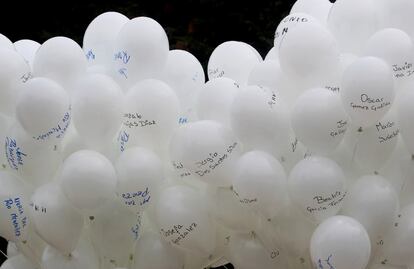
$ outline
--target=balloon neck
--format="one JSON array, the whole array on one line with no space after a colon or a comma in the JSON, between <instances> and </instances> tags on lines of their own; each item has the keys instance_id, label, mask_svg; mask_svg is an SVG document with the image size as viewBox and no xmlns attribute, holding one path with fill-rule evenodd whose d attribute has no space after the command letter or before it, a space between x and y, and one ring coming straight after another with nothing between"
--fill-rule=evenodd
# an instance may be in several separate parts
<instances>
[{"instance_id":1,"label":"balloon neck","mask_svg":"<svg viewBox=\"0 0 414 269\"><path fill-rule=\"evenodd\" d=\"M362 133L363 132L363 128L361 127L359 127L358 130L359 133Z\"/></svg>"},{"instance_id":2,"label":"balloon neck","mask_svg":"<svg viewBox=\"0 0 414 269\"><path fill-rule=\"evenodd\" d=\"M374 171L375 176L376 175L379 175L378 171Z\"/></svg>"},{"instance_id":3,"label":"balloon neck","mask_svg":"<svg viewBox=\"0 0 414 269\"><path fill-rule=\"evenodd\" d=\"M93 221L95 217L93 216L89 216L89 220L92 221Z\"/></svg>"}]
</instances>

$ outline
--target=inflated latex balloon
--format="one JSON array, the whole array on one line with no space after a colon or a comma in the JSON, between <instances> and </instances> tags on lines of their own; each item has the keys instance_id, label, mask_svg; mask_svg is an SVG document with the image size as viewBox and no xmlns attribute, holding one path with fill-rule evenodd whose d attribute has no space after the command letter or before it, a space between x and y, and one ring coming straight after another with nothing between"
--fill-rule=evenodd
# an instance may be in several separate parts
<instances>
[{"instance_id":1,"label":"inflated latex balloon","mask_svg":"<svg viewBox=\"0 0 414 269\"><path fill-rule=\"evenodd\" d=\"M320 23L325 24L327 23L328 16L333 4L328 0L299 0L295 2L295 3L292 7L290 12L291 14L296 13L303 13L308 14L319 20Z\"/></svg>"},{"instance_id":2,"label":"inflated latex balloon","mask_svg":"<svg viewBox=\"0 0 414 269\"><path fill-rule=\"evenodd\" d=\"M290 173L288 183L290 197L295 204L300 208L302 212L313 220L319 222L327 218L336 214L341 208L347 192L345 175L340 166L330 159L318 156L310 156L297 163Z\"/></svg>"},{"instance_id":3,"label":"inflated latex balloon","mask_svg":"<svg viewBox=\"0 0 414 269\"><path fill-rule=\"evenodd\" d=\"M147 146L149 145L153 147L157 145L165 146L173 131L178 125L178 117L180 110L179 101L174 91L165 83L159 80L152 79L148 79L137 83L126 93L123 120L123 129L131 136L131 140L135 139L137 145Z\"/></svg>"},{"instance_id":4,"label":"inflated latex balloon","mask_svg":"<svg viewBox=\"0 0 414 269\"><path fill-rule=\"evenodd\" d=\"M101 143L106 143L115 137L121 127L122 121L122 116L123 94L121 89L117 83L111 78L105 75L97 74L91 74L80 80L76 85L76 91L73 92L72 103L73 122L78 133L87 144L94 145Z\"/></svg>"},{"instance_id":5,"label":"inflated latex balloon","mask_svg":"<svg viewBox=\"0 0 414 269\"><path fill-rule=\"evenodd\" d=\"M414 36L414 31L412 27L413 23L414 23L414 19L412 15L414 11L414 3L409 0L398 0L394 1L383 0L374 2L378 5L379 14L379 18L381 25L383 28L387 27L391 27L403 30L412 37Z\"/></svg>"},{"instance_id":6,"label":"inflated latex balloon","mask_svg":"<svg viewBox=\"0 0 414 269\"><path fill-rule=\"evenodd\" d=\"M1 34L0 34L0 47L3 48L12 50L16 50L15 49L13 42L8 38L5 35Z\"/></svg>"},{"instance_id":7,"label":"inflated latex balloon","mask_svg":"<svg viewBox=\"0 0 414 269\"><path fill-rule=\"evenodd\" d=\"M276 29L274 37L274 47L275 47L277 52L278 52L280 47L283 40L288 34L290 30L294 29L297 25L309 23L316 22L315 18L310 15L311 14L300 13L296 13L292 12L292 13L285 17L279 24Z\"/></svg>"},{"instance_id":8,"label":"inflated latex balloon","mask_svg":"<svg viewBox=\"0 0 414 269\"><path fill-rule=\"evenodd\" d=\"M164 179L163 170L163 165L159 157L150 150L144 148L134 147L126 150L122 153L116 163L116 169L118 177L118 181L117 192L126 207L135 212L142 211L157 198L158 188Z\"/></svg>"},{"instance_id":9,"label":"inflated latex balloon","mask_svg":"<svg viewBox=\"0 0 414 269\"><path fill-rule=\"evenodd\" d=\"M47 246L43 253L42 257L41 266L42 269L86 269L84 268L93 269L100 269L99 265L100 263L98 257L95 252L92 246L87 240L82 238L79 242L76 248L70 255L66 255L62 254L51 246Z\"/></svg>"},{"instance_id":10,"label":"inflated latex balloon","mask_svg":"<svg viewBox=\"0 0 414 269\"><path fill-rule=\"evenodd\" d=\"M253 234L234 234L230 237L229 248L229 259L233 265L237 268L243 269L254 268L262 268L266 269L277 268L284 265L283 261L280 257L281 253L279 249L266 249L261 241Z\"/></svg>"},{"instance_id":11,"label":"inflated latex balloon","mask_svg":"<svg viewBox=\"0 0 414 269\"><path fill-rule=\"evenodd\" d=\"M167 83L176 93L181 105L181 112L179 120L178 118L179 123L183 124L189 121L194 121L194 111L195 99L199 91L205 82L205 77L203 67L197 58L189 52L182 50L171 50L168 54L168 58L165 66L162 72L161 79Z\"/></svg>"},{"instance_id":12,"label":"inflated latex balloon","mask_svg":"<svg viewBox=\"0 0 414 269\"><path fill-rule=\"evenodd\" d=\"M328 28L337 40L342 52L350 52L359 54L366 41L378 28L377 16L375 6L378 2L374 0L366 0L362 1L356 0L338 0L333 5L330 11L328 19Z\"/></svg>"},{"instance_id":13,"label":"inflated latex balloon","mask_svg":"<svg viewBox=\"0 0 414 269\"><path fill-rule=\"evenodd\" d=\"M392 109L380 120L370 127L365 129L361 132L357 130L352 130L357 133L357 141L354 150L354 160L357 166L361 168L362 171L370 172L377 171L387 162L397 145L399 134L399 126L394 108Z\"/></svg>"},{"instance_id":14,"label":"inflated latex balloon","mask_svg":"<svg viewBox=\"0 0 414 269\"><path fill-rule=\"evenodd\" d=\"M224 77L209 80L201 89L197 97L196 106L197 115L200 120L214 120L226 125L229 125L230 115L230 109L236 95L239 90L239 86L234 80Z\"/></svg>"},{"instance_id":15,"label":"inflated latex balloon","mask_svg":"<svg viewBox=\"0 0 414 269\"><path fill-rule=\"evenodd\" d=\"M214 223L210 217L209 209L207 203L199 193L190 187L177 185L165 189L161 192L159 200L156 206L156 220L162 236L174 246L182 248L188 251L195 252L208 256L211 254L215 246L215 227Z\"/></svg>"},{"instance_id":16,"label":"inflated latex balloon","mask_svg":"<svg viewBox=\"0 0 414 269\"><path fill-rule=\"evenodd\" d=\"M9 168L21 175L23 179L34 187L44 184L53 178L62 161L61 151L58 143L41 143L25 132L19 124L15 123L8 130L4 141L6 158Z\"/></svg>"},{"instance_id":17,"label":"inflated latex balloon","mask_svg":"<svg viewBox=\"0 0 414 269\"><path fill-rule=\"evenodd\" d=\"M246 149L252 149L268 151L273 154L280 152L288 139L289 127L288 113L280 99L278 93L258 86L248 86L241 89L236 96L231 108L231 125L236 135L242 142Z\"/></svg>"},{"instance_id":18,"label":"inflated latex balloon","mask_svg":"<svg viewBox=\"0 0 414 269\"><path fill-rule=\"evenodd\" d=\"M21 39L23 40L19 40L14 43L15 50L24 58L31 68L33 68L33 64L35 56L37 51L41 45L37 42L29 39Z\"/></svg>"},{"instance_id":19,"label":"inflated latex balloon","mask_svg":"<svg viewBox=\"0 0 414 269\"><path fill-rule=\"evenodd\" d=\"M108 65L112 64L113 58L113 48L116 37L121 29L129 20L127 17L120 13L116 12L105 12L96 17L88 26L83 37L83 50L86 56L89 65Z\"/></svg>"},{"instance_id":20,"label":"inflated latex balloon","mask_svg":"<svg viewBox=\"0 0 414 269\"><path fill-rule=\"evenodd\" d=\"M397 217L399 210L399 203L398 196L392 185L388 181L388 180L380 176L374 175L372 176L364 176L354 183L350 189L346 199L342 210L342 214L349 216L357 220L364 226L368 233L373 247L380 242L385 234L392 226Z\"/></svg>"},{"instance_id":21,"label":"inflated latex balloon","mask_svg":"<svg viewBox=\"0 0 414 269\"><path fill-rule=\"evenodd\" d=\"M74 80L85 73L86 69L87 61L81 47L76 42L69 38L60 36L49 39L41 45L41 46L37 51L33 64L33 68L34 76L38 77L39 76L46 77L51 79L62 85L65 89L69 91Z\"/></svg>"},{"instance_id":22,"label":"inflated latex balloon","mask_svg":"<svg viewBox=\"0 0 414 269\"><path fill-rule=\"evenodd\" d=\"M135 261L133 269L182 269L184 265L184 257L183 253L179 250L173 247L162 239L159 234L152 232L145 232L138 241L135 248L135 252L134 259Z\"/></svg>"},{"instance_id":23,"label":"inflated latex balloon","mask_svg":"<svg viewBox=\"0 0 414 269\"><path fill-rule=\"evenodd\" d=\"M81 210L93 210L103 205L103 203L115 196L115 194L117 179L115 170L111 162L104 156L98 152L87 150L80 150L70 155L63 164L60 176L61 186L64 193L72 205Z\"/></svg>"},{"instance_id":24,"label":"inflated latex balloon","mask_svg":"<svg viewBox=\"0 0 414 269\"><path fill-rule=\"evenodd\" d=\"M31 199L32 205L31 216L37 232L46 242L64 254L69 254L74 250L78 242L83 226L83 216L69 203L61 190L59 185L54 182L52 182L36 189Z\"/></svg>"},{"instance_id":25,"label":"inflated latex balloon","mask_svg":"<svg viewBox=\"0 0 414 269\"><path fill-rule=\"evenodd\" d=\"M359 222L352 218L344 216L335 216L327 219L318 226L312 236L310 244L310 252L313 263L316 268L325 269L323 268L347 269L351 268L356 269L365 269L370 259L371 250L371 246L369 237L365 229Z\"/></svg>"},{"instance_id":26,"label":"inflated latex balloon","mask_svg":"<svg viewBox=\"0 0 414 269\"><path fill-rule=\"evenodd\" d=\"M368 39L363 50L364 55L381 58L387 62L392 69L395 80L404 79L410 77L414 72L414 46L410 36L401 30L393 28L386 28L388 29L383 29L377 32Z\"/></svg>"},{"instance_id":27,"label":"inflated latex balloon","mask_svg":"<svg viewBox=\"0 0 414 269\"><path fill-rule=\"evenodd\" d=\"M375 57L362 57L357 60L346 69L341 82L341 97L345 110L350 117L353 124L357 126L366 127L372 126L374 123L382 118L390 108L394 100L395 94L393 77L391 69L385 61Z\"/></svg>"},{"instance_id":28,"label":"inflated latex balloon","mask_svg":"<svg viewBox=\"0 0 414 269\"><path fill-rule=\"evenodd\" d=\"M398 99L397 107L397 111L398 121L401 133L401 136L403 139L408 151L412 154L414 154L414 126L412 120L414 117L414 107L411 102L414 102L414 92L411 86L403 91Z\"/></svg>"},{"instance_id":29,"label":"inflated latex balloon","mask_svg":"<svg viewBox=\"0 0 414 269\"><path fill-rule=\"evenodd\" d=\"M131 86L140 80L154 77L161 72L167 62L169 47L168 38L164 29L157 21L147 17L138 17L129 21L123 26L115 40L114 49L114 58L113 65L117 74L117 77L121 83L127 87Z\"/></svg>"},{"instance_id":30,"label":"inflated latex balloon","mask_svg":"<svg viewBox=\"0 0 414 269\"><path fill-rule=\"evenodd\" d=\"M18 96L19 91L22 85L28 81L32 76L31 72L30 67L26 62L23 57L19 55L16 51L8 49L3 48L2 49L0 45L0 66L3 68L0 68L0 112L4 113L11 116L15 114L15 106L16 100Z\"/></svg>"},{"instance_id":31,"label":"inflated latex balloon","mask_svg":"<svg viewBox=\"0 0 414 269\"><path fill-rule=\"evenodd\" d=\"M16 109L16 115L19 122L26 132L38 141L48 141L56 139L62 139L71 121L71 111L69 95L62 87L51 79L38 77L30 80L22 88L22 90L17 100Z\"/></svg>"},{"instance_id":32,"label":"inflated latex balloon","mask_svg":"<svg viewBox=\"0 0 414 269\"><path fill-rule=\"evenodd\" d=\"M252 230L255 226L255 218L253 213L250 208L244 207L239 201L230 188L217 188L213 187L212 192L210 197L212 201L214 211L212 210L216 221L226 227L234 231L243 232L248 232Z\"/></svg>"},{"instance_id":33,"label":"inflated latex balloon","mask_svg":"<svg viewBox=\"0 0 414 269\"><path fill-rule=\"evenodd\" d=\"M0 267L0 269L35 269L38 267L30 261L22 254L18 254L18 255L11 257L8 258Z\"/></svg>"},{"instance_id":34,"label":"inflated latex balloon","mask_svg":"<svg viewBox=\"0 0 414 269\"><path fill-rule=\"evenodd\" d=\"M179 177L184 178L190 176L194 177L213 185L220 186L230 186L235 162L240 153L241 147L240 143L229 128L217 122L205 120L187 124L180 127L175 133L170 142L170 157L176 172Z\"/></svg>"},{"instance_id":35,"label":"inflated latex balloon","mask_svg":"<svg viewBox=\"0 0 414 269\"><path fill-rule=\"evenodd\" d=\"M95 248L103 259L113 260L116 265L122 266L126 266L126 263L133 252L133 244L139 239L141 232L140 216L132 213L122 205L121 200L115 199L117 200L112 200L103 207L97 211L90 223L90 233L92 242Z\"/></svg>"},{"instance_id":36,"label":"inflated latex balloon","mask_svg":"<svg viewBox=\"0 0 414 269\"><path fill-rule=\"evenodd\" d=\"M323 154L331 152L337 147L342 140L348 124L348 118L342 106L340 96L336 93L323 88L316 88L305 91L296 101L292 109L291 118L292 127L297 137L312 153Z\"/></svg>"},{"instance_id":37,"label":"inflated latex balloon","mask_svg":"<svg viewBox=\"0 0 414 269\"><path fill-rule=\"evenodd\" d=\"M289 34L284 37L279 50L279 59L282 70L294 80L298 80L310 86L317 86L320 80L338 68L340 52L335 39L329 31L318 22L307 22L309 23L297 24L294 28L289 30Z\"/></svg>"},{"instance_id":38,"label":"inflated latex balloon","mask_svg":"<svg viewBox=\"0 0 414 269\"><path fill-rule=\"evenodd\" d=\"M259 151L249 151L251 152L244 153L238 160L235 167L235 173L233 177L233 190L238 199L241 204L261 213L265 217L269 219L276 216L286 204L288 198L287 195L287 177L283 167L273 156L265 152Z\"/></svg>"},{"instance_id":39,"label":"inflated latex balloon","mask_svg":"<svg viewBox=\"0 0 414 269\"><path fill-rule=\"evenodd\" d=\"M7 172L0 172L0 185L2 186L0 190L0 197L1 201L0 214L2 217L0 219L0 235L9 241L18 242L26 239L29 226L29 216L28 203L29 205L28 189L22 181L14 175Z\"/></svg>"},{"instance_id":40,"label":"inflated latex balloon","mask_svg":"<svg viewBox=\"0 0 414 269\"><path fill-rule=\"evenodd\" d=\"M248 85L256 85L268 88L275 91L281 91L285 90L286 86L286 79L279 65L278 61L272 60L267 60L257 64L252 70L249 76L248 81Z\"/></svg>"},{"instance_id":41,"label":"inflated latex balloon","mask_svg":"<svg viewBox=\"0 0 414 269\"><path fill-rule=\"evenodd\" d=\"M236 41L227 41L215 48L209 59L207 73L210 80L221 77L226 77L232 79L241 85L245 85L247 82L247 78L254 66L262 60L258 55L257 51L249 45L245 43Z\"/></svg>"}]
</instances>

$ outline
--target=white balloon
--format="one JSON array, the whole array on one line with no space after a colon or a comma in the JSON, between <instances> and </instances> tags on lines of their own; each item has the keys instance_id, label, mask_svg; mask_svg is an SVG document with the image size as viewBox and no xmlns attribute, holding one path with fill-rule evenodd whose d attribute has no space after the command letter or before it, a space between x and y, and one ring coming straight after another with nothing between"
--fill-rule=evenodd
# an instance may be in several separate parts
<instances>
[{"instance_id":1,"label":"white balloon","mask_svg":"<svg viewBox=\"0 0 414 269\"><path fill-rule=\"evenodd\" d=\"M280 47L284 39L292 29L294 29L297 25L301 24L312 23L317 22L314 17L310 14L291 12L292 13L288 15L284 18L280 22L275 31L274 40L274 47L276 48L276 52L279 52Z\"/></svg>"},{"instance_id":2,"label":"white balloon","mask_svg":"<svg viewBox=\"0 0 414 269\"><path fill-rule=\"evenodd\" d=\"M411 76L414 72L414 45L409 35L399 29L391 28L383 29L377 32L368 39L363 50L364 55L378 57L386 61L392 70L395 80L405 79Z\"/></svg>"},{"instance_id":3,"label":"white balloon","mask_svg":"<svg viewBox=\"0 0 414 269\"><path fill-rule=\"evenodd\" d=\"M126 266L130 256L133 254L133 246L140 236L141 232L141 227L140 216L132 213L124 207L121 201L117 199L111 201L97 211L90 223L90 233L92 242L95 248L103 259L113 260L116 265L121 266Z\"/></svg>"},{"instance_id":4,"label":"white balloon","mask_svg":"<svg viewBox=\"0 0 414 269\"><path fill-rule=\"evenodd\" d=\"M25 84L18 98L16 106L16 115L19 122L24 129L28 134L32 135L34 140L41 141L46 141L56 139L62 139L71 121L71 112L69 96L65 90L58 84L52 80L45 78L38 77L32 79Z\"/></svg>"},{"instance_id":5,"label":"white balloon","mask_svg":"<svg viewBox=\"0 0 414 269\"><path fill-rule=\"evenodd\" d=\"M89 145L94 145L107 143L114 138L121 127L122 121L122 116L123 94L121 89L117 83L111 78L105 75L97 74L91 74L78 81L76 85L76 91L74 91L72 99L73 122L77 131L84 141Z\"/></svg>"},{"instance_id":6,"label":"white balloon","mask_svg":"<svg viewBox=\"0 0 414 269\"><path fill-rule=\"evenodd\" d=\"M5 35L1 34L0 34L0 47L3 48L12 50L16 50L15 49L13 42L8 38Z\"/></svg>"},{"instance_id":7,"label":"white balloon","mask_svg":"<svg viewBox=\"0 0 414 269\"><path fill-rule=\"evenodd\" d=\"M230 116L230 112L231 106L238 91L240 86L233 80L225 77L222 77L210 80L209 80L201 89L197 97L196 106L197 115L200 120L214 120L219 122L225 125L229 125Z\"/></svg>"},{"instance_id":8,"label":"white balloon","mask_svg":"<svg viewBox=\"0 0 414 269\"><path fill-rule=\"evenodd\" d=\"M33 64L33 70L36 77L40 76L50 78L63 86L67 90L71 90L71 85L77 78L85 73L86 69L87 61L81 47L76 42L69 38L60 36L58 37L54 37L43 43L37 51Z\"/></svg>"},{"instance_id":9,"label":"white balloon","mask_svg":"<svg viewBox=\"0 0 414 269\"><path fill-rule=\"evenodd\" d=\"M118 181L117 192L126 207L136 212L142 211L149 206L148 205L152 204L154 199L157 199L158 189L164 178L162 162L158 156L150 150L144 148L134 147L126 150L122 153L116 163L116 169L118 177Z\"/></svg>"},{"instance_id":10,"label":"white balloon","mask_svg":"<svg viewBox=\"0 0 414 269\"><path fill-rule=\"evenodd\" d=\"M215 246L215 226L210 217L209 208L201 195L192 188L185 186L173 186L162 190L159 200L156 206L156 219L160 232L164 239L170 242L175 246L182 248L188 251L195 252L207 256L211 254Z\"/></svg>"},{"instance_id":11,"label":"white balloon","mask_svg":"<svg viewBox=\"0 0 414 269\"><path fill-rule=\"evenodd\" d=\"M410 204L403 208L398 216L399 218L387 237L384 241L384 256L389 264L395 265L402 266L412 265L414 262L414 258L412 254L412 250L414 247L414 204Z\"/></svg>"},{"instance_id":12,"label":"white balloon","mask_svg":"<svg viewBox=\"0 0 414 269\"><path fill-rule=\"evenodd\" d=\"M2 49L0 45L0 87L0 112L4 113L10 116L14 115L15 111L15 105L18 94L21 86L33 77L32 76L29 65L25 61L23 57L19 55L16 51L8 49L3 48Z\"/></svg>"},{"instance_id":13,"label":"white balloon","mask_svg":"<svg viewBox=\"0 0 414 269\"><path fill-rule=\"evenodd\" d=\"M171 50L168 54L168 58L160 78L167 83L176 93L181 105L181 112L179 120L179 123L183 124L194 120L194 113L193 109L195 104L195 99L198 93L205 82L205 77L203 67L197 58L189 52L182 50Z\"/></svg>"},{"instance_id":14,"label":"white balloon","mask_svg":"<svg viewBox=\"0 0 414 269\"><path fill-rule=\"evenodd\" d=\"M177 249L172 247L169 243L165 242L160 236L160 235L153 232L145 232L138 241L135 248L134 263L133 269L180 269L184 268L184 256L182 252Z\"/></svg>"},{"instance_id":15,"label":"white balloon","mask_svg":"<svg viewBox=\"0 0 414 269\"><path fill-rule=\"evenodd\" d=\"M103 205L103 203L115 196L115 192L117 181L116 172L110 161L104 156L98 152L87 150L81 150L70 155L63 164L60 176L61 185L64 193L72 205L81 210L93 210Z\"/></svg>"},{"instance_id":16,"label":"white balloon","mask_svg":"<svg viewBox=\"0 0 414 269\"><path fill-rule=\"evenodd\" d=\"M414 32L411 26L414 22L412 14L414 10L414 3L409 0L397 0L395 1L382 0L378 1L375 1L378 7L379 14L377 15L380 21L382 28L391 27L403 30L412 37L414 37Z\"/></svg>"},{"instance_id":17,"label":"white balloon","mask_svg":"<svg viewBox=\"0 0 414 269\"><path fill-rule=\"evenodd\" d=\"M399 203L398 196L392 185L384 178L380 176L366 176L362 177L355 182L350 189L346 199L342 210L342 214L353 218L361 223L367 231L370 237L372 246L374 246L382 240L384 235L391 227L396 219L399 209Z\"/></svg>"},{"instance_id":18,"label":"white balloon","mask_svg":"<svg viewBox=\"0 0 414 269\"><path fill-rule=\"evenodd\" d=\"M326 89L320 88L315 88L305 91L297 100L293 107L291 117L292 127L299 140L312 152L318 154L325 154L333 151L339 144L342 140L348 124L348 118L342 106L341 100L338 94Z\"/></svg>"},{"instance_id":19,"label":"white balloon","mask_svg":"<svg viewBox=\"0 0 414 269\"><path fill-rule=\"evenodd\" d=\"M319 20L322 24L326 24L327 22L328 16L333 4L328 0L299 0L295 2L295 3L292 7L290 13L303 13L308 14Z\"/></svg>"},{"instance_id":20,"label":"white balloon","mask_svg":"<svg viewBox=\"0 0 414 269\"><path fill-rule=\"evenodd\" d=\"M153 78L162 71L167 61L169 48L168 38L165 31L159 23L152 19L147 17L137 17L127 22L121 29L115 41L114 48L115 55L113 65L115 69L117 78L121 83L127 87L131 86L142 79Z\"/></svg>"},{"instance_id":21,"label":"white balloon","mask_svg":"<svg viewBox=\"0 0 414 269\"><path fill-rule=\"evenodd\" d=\"M66 255L62 254L51 246L47 246L44 251L42 257L42 261L41 268L44 269L86 269L84 268L93 269L99 269L99 260L91 244L84 239L81 239L78 244L76 248L70 255Z\"/></svg>"},{"instance_id":22,"label":"white balloon","mask_svg":"<svg viewBox=\"0 0 414 269\"><path fill-rule=\"evenodd\" d=\"M182 178L192 176L213 185L220 186L230 186L233 173L234 164L240 153L240 143L229 128L217 122L216 121L199 121L181 126L175 133L170 143L170 158L177 174Z\"/></svg>"},{"instance_id":23,"label":"white balloon","mask_svg":"<svg viewBox=\"0 0 414 269\"><path fill-rule=\"evenodd\" d=\"M403 139L408 151L412 154L414 154L414 126L412 120L414 117L414 107L411 102L414 102L414 97L413 84L409 84L411 85L401 93L398 99L397 107L397 111L398 121L401 133L401 136Z\"/></svg>"},{"instance_id":24,"label":"white balloon","mask_svg":"<svg viewBox=\"0 0 414 269\"><path fill-rule=\"evenodd\" d=\"M253 210L258 211L265 217L268 219L275 217L285 205L287 201L287 177L283 167L275 158L266 152L258 151L250 151L242 155L236 163L235 172L233 179L233 190L242 205L252 208Z\"/></svg>"},{"instance_id":25,"label":"white balloon","mask_svg":"<svg viewBox=\"0 0 414 269\"><path fill-rule=\"evenodd\" d=\"M248 86L241 89L236 96L231 108L231 126L237 136L241 141L247 150L261 150L269 152L273 154L280 153L285 145L288 138L289 126L288 114L280 98L278 93L258 86Z\"/></svg>"},{"instance_id":26,"label":"white balloon","mask_svg":"<svg viewBox=\"0 0 414 269\"><path fill-rule=\"evenodd\" d=\"M328 158L317 156L310 156L297 163L290 173L288 181L289 193L292 200L301 210L307 216L313 220L319 222L327 218L336 214L341 208L345 197L347 193L346 180L344 173L339 165Z\"/></svg>"},{"instance_id":27,"label":"white balloon","mask_svg":"<svg viewBox=\"0 0 414 269\"><path fill-rule=\"evenodd\" d=\"M28 206L29 203L28 190L22 181L14 175L7 172L0 172L0 183L1 187L0 192L0 198L2 202L0 209L0 215L2 216L0 219L0 235L9 241L18 242L26 239L29 225Z\"/></svg>"},{"instance_id":28,"label":"white balloon","mask_svg":"<svg viewBox=\"0 0 414 269\"><path fill-rule=\"evenodd\" d=\"M229 259L233 265L237 268L241 269L256 268L262 268L266 269L277 268L283 264L283 261L280 257L281 253L279 249L270 250L265 248L263 244L255 235L249 234L234 234L230 236L229 249Z\"/></svg>"},{"instance_id":29,"label":"white balloon","mask_svg":"<svg viewBox=\"0 0 414 269\"><path fill-rule=\"evenodd\" d=\"M279 50L279 55L280 65L283 71L293 79L305 84L310 87L320 86L320 80L333 72L338 68L340 51L335 39L329 31L318 22L309 22L307 23L299 24L295 27L289 30L289 34L284 37Z\"/></svg>"},{"instance_id":30,"label":"white balloon","mask_svg":"<svg viewBox=\"0 0 414 269\"><path fill-rule=\"evenodd\" d=\"M315 267L321 269L325 268L346 269L352 268L355 269L365 269L369 262L371 251L370 239L365 229L359 222L352 218L344 216L335 216L327 219L318 226L312 236L310 244L310 254Z\"/></svg>"},{"instance_id":31,"label":"white balloon","mask_svg":"<svg viewBox=\"0 0 414 269\"><path fill-rule=\"evenodd\" d=\"M9 241L7 245L7 253L6 253L8 258L10 258L19 254L19 251L15 243L11 241Z\"/></svg>"},{"instance_id":32,"label":"white balloon","mask_svg":"<svg viewBox=\"0 0 414 269\"><path fill-rule=\"evenodd\" d=\"M37 267L36 265L31 262L22 254L18 254L18 255L11 257L8 258L0 267L0 269L36 269Z\"/></svg>"},{"instance_id":33,"label":"white balloon","mask_svg":"<svg viewBox=\"0 0 414 269\"><path fill-rule=\"evenodd\" d=\"M83 50L86 56L89 65L110 65L113 60L113 49L116 38L121 29L129 20L127 17L120 13L116 12L106 12L99 15L95 18L92 21L88 26L83 37Z\"/></svg>"},{"instance_id":34,"label":"white balloon","mask_svg":"<svg viewBox=\"0 0 414 269\"><path fill-rule=\"evenodd\" d=\"M227 41L216 47L209 58L208 67L208 78L211 80L215 78L224 77L232 79L241 85L245 85L247 82L247 78L253 67L263 59L258 59L258 52L246 43L235 41Z\"/></svg>"},{"instance_id":35,"label":"white balloon","mask_svg":"<svg viewBox=\"0 0 414 269\"><path fill-rule=\"evenodd\" d=\"M359 54L366 41L378 28L378 21L375 7L378 1L372 0L366 0L362 1L356 0L338 0L333 5L330 11L328 19L328 28L337 40L342 52L349 52Z\"/></svg>"},{"instance_id":36,"label":"white balloon","mask_svg":"<svg viewBox=\"0 0 414 269\"><path fill-rule=\"evenodd\" d=\"M37 51L41 45L37 42L29 39L22 39L15 42L14 43L15 50L23 57L32 69L33 69L33 64L35 56Z\"/></svg>"},{"instance_id":37,"label":"white balloon","mask_svg":"<svg viewBox=\"0 0 414 269\"><path fill-rule=\"evenodd\" d=\"M272 47L268 52L265 57L264 61L273 60L278 62L279 61L279 57L278 48L274 47Z\"/></svg>"},{"instance_id":38,"label":"white balloon","mask_svg":"<svg viewBox=\"0 0 414 269\"><path fill-rule=\"evenodd\" d=\"M395 96L394 84L392 72L387 63L379 58L373 57L362 57L357 60L348 67L344 73L341 85L341 97L345 110L350 117L352 124L363 127L369 127L382 118L390 108Z\"/></svg>"},{"instance_id":39,"label":"white balloon","mask_svg":"<svg viewBox=\"0 0 414 269\"><path fill-rule=\"evenodd\" d=\"M58 184L52 182L36 189L31 199L32 203L31 217L37 232L46 242L64 254L69 254L74 250L80 237L83 226L83 216L71 206L66 199Z\"/></svg>"},{"instance_id":40,"label":"white balloon","mask_svg":"<svg viewBox=\"0 0 414 269\"><path fill-rule=\"evenodd\" d=\"M284 78L283 74L280 68L278 61L272 60L267 60L257 64L252 70L249 75L248 81L248 85L256 85L268 88L272 90L279 91L283 88Z\"/></svg>"}]
</instances>

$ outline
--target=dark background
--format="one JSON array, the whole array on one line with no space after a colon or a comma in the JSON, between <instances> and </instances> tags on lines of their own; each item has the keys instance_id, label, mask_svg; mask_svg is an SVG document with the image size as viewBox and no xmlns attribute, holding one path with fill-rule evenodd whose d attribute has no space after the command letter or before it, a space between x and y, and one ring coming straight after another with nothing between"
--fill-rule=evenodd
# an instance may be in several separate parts
<instances>
[{"instance_id":1,"label":"dark background","mask_svg":"<svg viewBox=\"0 0 414 269\"><path fill-rule=\"evenodd\" d=\"M253 1L205 0L194 1L190 0L174 1L140 0L131 1L125 0L102 0L86 1L82 3L68 0L51 2L47 1L15 1L3 1L0 10L0 33L5 35L14 42L20 39L31 39L41 43L54 36L65 36L73 39L82 45L83 34L90 22L101 13L108 11L116 11L122 13L130 18L141 16L149 16L156 20L165 28L170 41L170 49L183 49L189 51L198 58L205 68L207 64L209 56L216 46L225 41L233 40L246 42L256 48L263 57L272 48L274 32L280 20L288 14L294 0ZM0 248L5 252L7 242L0 238ZM4 257L0 254L0 264L4 261ZM230 264L227 268L232 268Z\"/></svg>"}]
</instances>

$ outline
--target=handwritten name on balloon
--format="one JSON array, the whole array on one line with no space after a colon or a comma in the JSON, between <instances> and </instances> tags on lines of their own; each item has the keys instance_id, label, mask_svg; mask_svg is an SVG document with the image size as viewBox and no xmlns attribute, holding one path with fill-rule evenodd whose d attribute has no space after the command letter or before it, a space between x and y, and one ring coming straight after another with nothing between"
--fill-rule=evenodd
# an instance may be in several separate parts
<instances>
[{"instance_id":1,"label":"handwritten name on balloon","mask_svg":"<svg viewBox=\"0 0 414 269\"><path fill-rule=\"evenodd\" d=\"M319 195L316 196L312 199L316 202L317 206L309 206L305 209L310 213L313 213L327 210L329 207L333 207L338 205L341 201L342 202L345 197L347 193L347 192L336 191L336 192L331 194L327 196Z\"/></svg>"},{"instance_id":2,"label":"handwritten name on balloon","mask_svg":"<svg viewBox=\"0 0 414 269\"><path fill-rule=\"evenodd\" d=\"M180 241L184 239L193 232L194 232L198 224L193 222L189 225L185 227L181 224L175 225L171 228L165 230L163 229L160 230L162 235L173 243L177 245L180 245Z\"/></svg>"},{"instance_id":3,"label":"handwritten name on balloon","mask_svg":"<svg viewBox=\"0 0 414 269\"><path fill-rule=\"evenodd\" d=\"M222 164L229 156L237 146L239 144L235 141L232 145L228 146L224 153L217 153L219 152L210 153L207 155L209 156L204 159L195 163L195 164L197 168L194 172L196 174L201 177L205 175L210 173Z\"/></svg>"},{"instance_id":4,"label":"handwritten name on balloon","mask_svg":"<svg viewBox=\"0 0 414 269\"><path fill-rule=\"evenodd\" d=\"M27 156L18 145L16 139L14 139L10 137L6 137L5 139L5 143L6 157L10 167L14 170L19 170L19 166L21 168L24 164L24 160Z\"/></svg>"},{"instance_id":5,"label":"handwritten name on balloon","mask_svg":"<svg viewBox=\"0 0 414 269\"><path fill-rule=\"evenodd\" d=\"M150 192L147 186L146 189L143 191L141 191L122 193L121 196L124 200L125 205L129 206L133 206L138 205L142 206L149 202L151 198Z\"/></svg>"},{"instance_id":6,"label":"handwritten name on balloon","mask_svg":"<svg viewBox=\"0 0 414 269\"><path fill-rule=\"evenodd\" d=\"M3 201L3 206L7 208L10 212L10 219L12 224L14 228L14 233L16 237L20 237L22 229L24 229L28 223L28 219L24 211L21 199L20 197L16 197L14 198L10 198Z\"/></svg>"},{"instance_id":7,"label":"handwritten name on balloon","mask_svg":"<svg viewBox=\"0 0 414 269\"><path fill-rule=\"evenodd\" d=\"M62 119L57 123L56 127L52 127L51 129L44 133L34 137L32 138L40 141L47 140L48 138L53 137L58 139L63 137L67 130L70 124L71 120L71 115L70 111L71 109L69 106L69 109L64 115Z\"/></svg>"}]
</instances>

